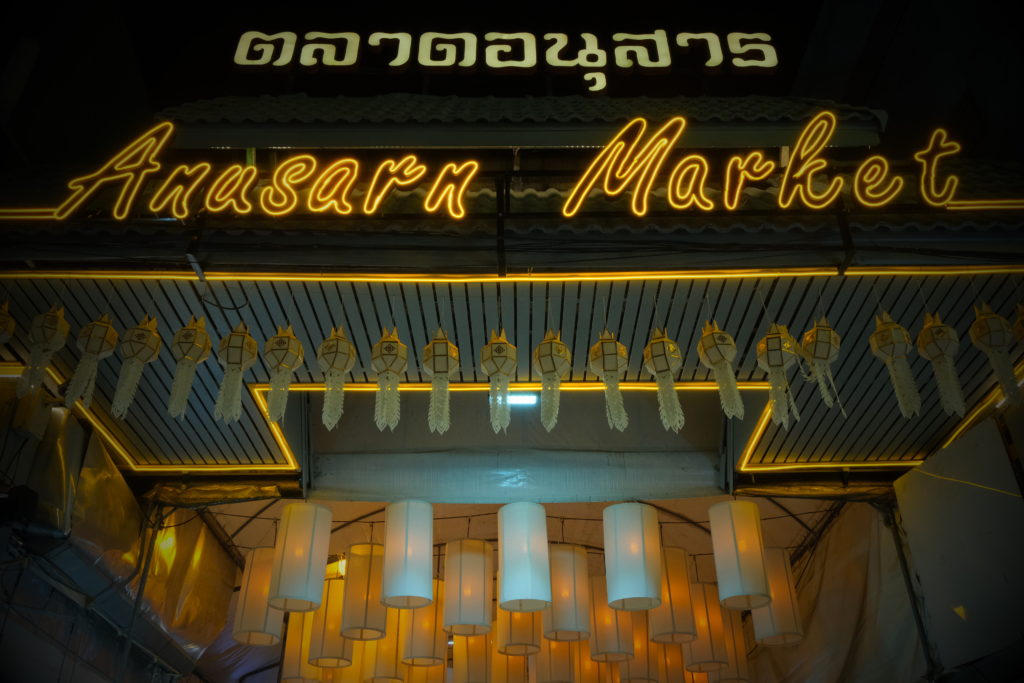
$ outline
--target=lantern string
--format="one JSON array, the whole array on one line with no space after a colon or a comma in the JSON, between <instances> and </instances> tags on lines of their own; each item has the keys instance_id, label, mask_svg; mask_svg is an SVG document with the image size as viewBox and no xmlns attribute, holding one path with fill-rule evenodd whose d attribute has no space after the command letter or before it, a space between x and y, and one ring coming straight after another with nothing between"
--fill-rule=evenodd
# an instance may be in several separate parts
<instances>
[{"instance_id":1,"label":"lantern string","mask_svg":"<svg viewBox=\"0 0 1024 683\"><path fill-rule=\"evenodd\" d=\"M823 278L819 282L817 303L818 311L818 318L821 319L825 317L824 309L823 304L823 291L825 283Z\"/></svg>"},{"instance_id":2,"label":"lantern string","mask_svg":"<svg viewBox=\"0 0 1024 683\"><path fill-rule=\"evenodd\" d=\"M765 315L765 319L766 323L770 326L772 321L769 312L767 308L766 301L760 286L757 286L755 289L758 294Z\"/></svg>"},{"instance_id":3,"label":"lantern string","mask_svg":"<svg viewBox=\"0 0 1024 683\"><path fill-rule=\"evenodd\" d=\"M704 299L706 311L706 318L707 322L711 322L712 318L711 311L710 302L706 286L704 294Z\"/></svg>"}]
</instances>

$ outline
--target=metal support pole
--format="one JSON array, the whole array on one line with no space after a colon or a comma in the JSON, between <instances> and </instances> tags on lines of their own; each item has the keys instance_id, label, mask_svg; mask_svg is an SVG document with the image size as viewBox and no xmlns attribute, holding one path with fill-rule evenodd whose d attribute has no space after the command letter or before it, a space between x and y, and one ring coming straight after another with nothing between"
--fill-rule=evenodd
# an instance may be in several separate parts
<instances>
[{"instance_id":1,"label":"metal support pole","mask_svg":"<svg viewBox=\"0 0 1024 683\"><path fill-rule=\"evenodd\" d=\"M141 571L138 589L129 623L125 633L125 642L123 647L121 661L116 680L120 683L125 680L133 638L133 630L141 605L148 577L150 563L155 549L156 539L164 518L161 506L156 506L155 511L155 518L148 541L143 549L140 557Z\"/></svg>"}]
</instances>

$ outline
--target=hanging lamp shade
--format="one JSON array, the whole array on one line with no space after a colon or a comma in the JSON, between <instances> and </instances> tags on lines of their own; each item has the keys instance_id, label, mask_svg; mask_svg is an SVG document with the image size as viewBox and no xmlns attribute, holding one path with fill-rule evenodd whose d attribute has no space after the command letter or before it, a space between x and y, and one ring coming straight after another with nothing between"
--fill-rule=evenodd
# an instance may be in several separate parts
<instances>
[{"instance_id":1,"label":"hanging lamp shade","mask_svg":"<svg viewBox=\"0 0 1024 683\"><path fill-rule=\"evenodd\" d=\"M492 329L490 341L481 348L481 368L489 381L489 401L490 423L495 434L507 430L510 423L509 384L514 377L517 365L517 348L508 342L503 328L497 336Z\"/></svg>"},{"instance_id":2,"label":"hanging lamp shade","mask_svg":"<svg viewBox=\"0 0 1024 683\"><path fill-rule=\"evenodd\" d=\"M685 425L685 419L675 387L675 378L683 363L680 349L677 343L668 337L665 330L656 328L652 332L651 339L643 350L644 367L656 380L659 409L659 415L664 428L677 433Z\"/></svg>"},{"instance_id":3,"label":"hanging lamp shade","mask_svg":"<svg viewBox=\"0 0 1024 683\"><path fill-rule=\"evenodd\" d=\"M765 568L763 543L759 510L756 504L750 501L730 500L714 504L709 509L709 516L717 578L722 605L729 609L743 610L761 607L770 603L770 596Z\"/></svg>"},{"instance_id":4,"label":"hanging lamp shade","mask_svg":"<svg viewBox=\"0 0 1024 683\"><path fill-rule=\"evenodd\" d=\"M439 328L434 337L423 349L422 360L423 371L431 377L431 391L428 412L428 427L431 432L443 434L450 428L450 400L449 383L451 378L455 376L459 367L459 352L456 346L449 341L443 330Z\"/></svg>"},{"instance_id":5,"label":"hanging lamp shade","mask_svg":"<svg viewBox=\"0 0 1024 683\"><path fill-rule=\"evenodd\" d=\"M633 644L634 652L633 657L619 663L620 676L622 683L659 683L659 673L662 644L651 642L649 638L647 612L632 612L633 626Z\"/></svg>"},{"instance_id":6,"label":"hanging lamp shade","mask_svg":"<svg viewBox=\"0 0 1024 683\"><path fill-rule=\"evenodd\" d=\"M560 404L560 382L571 371L572 357L569 348L560 338L560 331L547 330L543 339L535 349L533 354L534 368L542 377L541 404L541 422L545 429L550 432L557 422Z\"/></svg>"},{"instance_id":7,"label":"hanging lamp shade","mask_svg":"<svg viewBox=\"0 0 1024 683\"><path fill-rule=\"evenodd\" d=\"M782 646L795 644L802 639L803 631L790 563L786 551L781 548L766 548L765 553L765 560L771 598L771 604L752 610L752 617L756 639L759 644L766 646Z\"/></svg>"},{"instance_id":8,"label":"hanging lamp shade","mask_svg":"<svg viewBox=\"0 0 1024 683\"><path fill-rule=\"evenodd\" d=\"M657 607L661 601L662 563L660 535L656 510L650 506L639 503L622 503L606 507L603 512L605 560L608 598L611 608L623 610L647 610Z\"/></svg>"},{"instance_id":9,"label":"hanging lamp shade","mask_svg":"<svg viewBox=\"0 0 1024 683\"><path fill-rule=\"evenodd\" d=\"M979 307L975 307L976 318L969 328L969 335L974 346L985 353L998 383L1008 401L1014 403L1022 399L1010 354L1014 341L1014 335L1008 320L994 312L986 302Z\"/></svg>"},{"instance_id":10,"label":"hanging lamp shade","mask_svg":"<svg viewBox=\"0 0 1024 683\"><path fill-rule=\"evenodd\" d=\"M0 307L0 344L7 344L13 336L17 327L16 320L9 310L9 302L5 301Z\"/></svg>"},{"instance_id":11,"label":"hanging lamp shade","mask_svg":"<svg viewBox=\"0 0 1024 683\"><path fill-rule=\"evenodd\" d=\"M885 363L900 410L904 417L909 418L919 413L921 408L921 399L908 362L908 356L913 347L913 342L907 330L894 321L888 313L883 311L876 319L876 328L869 338L869 343L873 354Z\"/></svg>"},{"instance_id":12,"label":"hanging lamp shade","mask_svg":"<svg viewBox=\"0 0 1024 683\"><path fill-rule=\"evenodd\" d=\"M452 659L453 683L487 683L490 672L491 658L491 637L487 633L475 636L468 636L454 635Z\"/></svg>"},{"instance_id":13,"label":"hanging lamp shade","mask_svg":"<svg viewBox=\"0 0 1024 683\"><path fill-rule=\"evenodd\" d=\"M258 343L249 333L249 329L244 323L240 322L231 332L220 340L217 357L225 369L215 404L214 417L226 422L239 420L241 414L241 394L243 373L255 363L258 357Z\"/></svg>"},{"instance_id":14,"label":"hanging lamp shade","mask_svg":"<svg viewBox=\"0 0 1024 683\"><path fill-rule=\"evenodd\" d=\"M723 615L725 630L725 640L728 663L726 667L712 674L711 677L718 683L747 683L751 682L749 662L747 656L748 649L742 622L742 613L731 610L724 610Z\"/></svg>"},{"instance_id":15,"label":"hanging lamp shade","mask_svg":"<svg viewBox=\"0 0 1024 683\"><path fill-rule=\"evenodd\" d=\"M605 663L591 659L590 640L581 640L574 643L576 666L574 670L574 675L576 683L620 683L619 667L615 664Z\"/></svg>"},{"instance_id":16,"label":"hanging lamp shade","mask_svg":"<svg viewBox=\"0 0 1024 683\"><path fill-rule=\"evenodd\" d=\"M694 674L685 669L681 645L674 643L660 644L660 650L658 655L659 675L659 683L693 683ZM706 678L707 674L698 674L702 677Z\"/></svg>"},{"instance_id":17,"label":"hanging lamp shade","mask_svg":"<svg viewBox=\"0 0 1024 683\"><path fill-rule=\"evenodd\" d=\"M454 635L468 636L489 633L492 624L493 580L493 546L486 541L474 539L460 539L446 543L444 577L446 588L444 596L443 623L444 629Z\"/></svg>"},{"instance_id":18,"label":"hanging lamp shade","mask_svg":"<svg viewBox=\"0 0 1024 683\"><path fill-rule=\"evenodd\" d=\"M393 431L397 427L400 417L400 377L407 369L408 347L398 339L397 327L389 331L385 328L380 339L371 349L371 365L378 376L377 382L378 388L375 399L375 422L379 430L383 431L386 427Z\"/></svg>"},{"instance_id":19,"label":"hanging lamp shade","mask_svg":"<svg viewBox=\"0 0 1024 683\"><path fill-rule=\"evenodd\" d=\"M367 679L368 683L392 683L401 682L404 666L402 662L401 631L403 616L408 612L388 607L386 618L386 628L384 637L376 641L376 652L373 676Z\"/></svg>"},{"instance_id":20,"label":"hanging lamp shade","mask_svg":"<svg viewBox=\"0 0 1024 683\"><path fill-rule=\"evenodd\" d=\"M321 605L313 614L312 632L309 648L309 663L322 668L349 667L353 662L353 642L341 636L341 621L343 606L345 577L330 577L324 580L324 596Z\"/></svg>"},{"instance_id":21,"label":"hanging lamp shade","mask_svg":"<svg viewBox=\"0 0 1024 683\"><path fill-rule=\"evenodd\" d=\"M433 600L429 605L402 612L405 620L402 637L403 645L402 662L417 669L447 662L447 636L443 628L443 620L442 616L444 600L445 586L443 581L436 578L433 582Z\"/></svg>"},{"instance_id":22,"label":"hanging lamp shade","mask_svg":"<svg viewBox=\"0 0 1024 683\"><path fill-rule=\"evenodd\" d=\"M331 513L328 508L311 503L297 502L284 507L275 547L274 565L271 580L269 601L272 607L291 612L302 612L315 610L320 606L324 584L331 525Z\"/></svg>"},{"instance_id":23,"label":"hanging lamp shade","mask_svg":"<svg viewBox=\"0 0 1024 683\"><path fill-rule=\"evenodd\" d=\"M575 683L574 677L575 659L575 644L571 642L557 641L542 638L540 648L536 658L536 675L537 683Z\"/></svg>"},{"instance_id":24,"label":"hanging lamp shade","mask_svg":"<svg viewBox=\"0 0 1024 683\"><path fill-rule=\"evenodd\" d=\"M81 355L78 363L65 391L65 406L71 409L80 399L86 408L91 404L99 362L113 354L117 345L118 335L107 314L103 314L100 318L83 326L76 337L76 343Z\"/></svg>"},{"instance_id":25,"label":"hanging lamp shade","mask_svg":"<svg viewBox=\"0 0 1024 683\"><path fill-rule=\"evenodd\" d=\"M689 556L684 549L676 547L664 547L662 551L663 557L663 567L661 597L662 601L660 605L649 612L648 619L651 640L662 643L680 643L692 641L697 637L696 626L694 621L690 591Z\"/></svg>"},{"instance_id":26,"label":"hanging lamp shade","mask_svg":"<svg viewBox=\"0 0 1024 683\"><path fill-rule=\"evenodd\" d=\"M64 347L70 327L64 317L64 311L62 307L53 306L50 310L34 317L28 333L29 359L16 387L16 395L20 397L41 387L45 373L54 353Z\"/></svg>"},{"instance_id":27,"label":"hanging lamp shade","mask_svg":"<svg viewBox=\"0 0 1024 683\"><path fill-rule=\"evenodd\" d=\"M346 578L341 627L341 633L344 637L355 640L376 640L384 637L386 631L387 609L381 602L381 592L384 552L384 546L379 544L355 544L350 546L346 554Z\"/></svg>"},{"instance_id":28,"label":"hanging lamp shade","mask_svg":"<svg viewBox=\"0 0 1024 683\"><path fill-rule=\"evenodd\" d=\"M614 334L605 329L599 336L598 341L589 349L589 366L591 371L603 380L604 387L606 416L609 428L623 432L628 426L628 418L619 384L628 366L628 353L626 347L617 341Z\"/></svg>"},{"instance_id":29,"label":"hanging lamp shade","mask_svg":"<svg viewBox=\"0 0 1024 683\"><path fill-rule=\"evenodd\" d=\"M546 639L558 641L574 641L588 638L590 628L590 606L589 571L586 550L583 546L556 544L549 547L550 556L552 604L543 610L543 632Z\"/></svg>"},{"instance_id":30,"label":"hanging lamp shade","mask_svg":"<svg viewBox=\"0 0 1024 683\"><path fill-rule=\"evenodd\" d=\"M613 609L609 605L605 577L591 577L591 626L589 642L592 659L599 662L616 662L625 660L633 655L632 626L631 614L626 611Z\"/></svg>"},{"instance_id":31,"label":"hanging lamp shade","mask_svg":"<svg viewBox=\"0 0 1024 683\"><path fill-rule=\"evenodd\" d=\"M490 683L529 683L527 665L529 658L525 656L509 655L502 654L496 647L496 641L492 641L491 664L491 670ZM495 627L494 632L500 631L500 624Z\"/></svg>"},{"instance_id":32,"label":"hanging lamp shade","mask_svg":"<svg viewBox=\"0 0 1024 683\"><path fill-rule=\"evenodd\" d=\"M274 548L255 548L247 554L242 580L237 601L232 636L240 644L254 646L269 646L278 644L282 637L284 612L270 607L268 602L271 574L274 562Z\"/></svg>"},{"instance_id":33,"label":"hanging lamp shade","mask_svg":"<svg viewBox=\"0 0 1024 683\"><path fill-rule=\"evenodd\" d=\"M353 368L357 357L355 346L345 335L343 327L332 328L330 335L322 341L317 350L317 362L324 375L325 387L322 415L322 422L328 430L332 430L337 424L343 414L344 404L344 387L346 374Z\"/></svg>"},{"instance_id":34,"label":"hanging lamp shade","mask_svg":"<svg viewBox=\"0 0 1024 683\"><path fill-rule=\"evenodd\" d=\"M205 318L201 317L197 320L193 315L187 325L176 332L170 346L171 353L176 362L171 391L168 401L168 413L173 417L180 417L184 415L188 399L191 392L197 367L208 359L212 348L212 341L205 328Z\"/></svg>"},{"instance_id":35,"label":"hanging lamp shade","mask_svg":"<svg viewBox=\"0 0 1024 683\"><path fill-rule=\"evenodd\" d=\"M430 604L433 598L433 513L431 504L415 500L408 500L389 504L386 509L384 556L381 601L387 606L402 609L416 608Z\"/></svg>"},{"instance_id":36,"label":"hanging lamp shade","mask_svg":"<svg viewBox=\"0 0 1024 683\"><path fill-rule=\"evenodd\" d=\"M955 358L959 345L959 338L955 328L942 322L937 313L933 315L925 313L925 322L917 338L917 350L922 357L930 361L938 390L942 407L947 414L963 416L965 412L965 404L961 384L955 368Z\"/></svg>"},{"instance_id":37,"label":"hanging lamp shade","mask_svg":"<svg viewBox=\"0 0 1024 683\"><path fill-rule=\"evenodd\" d=\"M497 611L495 642L498 652L505 655L520 656L535 654L539 651L541 638L541 612L510 612L499 607Z\"/></svg>"},{"instance_id":38,"label":"hanging lamp shade","mask_svg":"<svg viewBox=\"0 0 1024 683\"><path fill-rule=\"evenodd\" d=\"M163 343L157 331L157 320L146 315L138 325L125 331L119 349L123 362L119 375L111 405L111 413L114 417L122 419L126 416L129 407L134 399L145 365L154 362L159 355Z\"/></svg>"},{"instance_id":39,"label":"hanging lamp shade","mask_svg":"<svg viewBox=\"0 0 1024 683\"><path fill-rule=\"evenodd\" d=\"M712 672L725 668L728 664L728 655L725 642L725 630L717 586L711 583L696 583L691 585L691 593L698 637L692 641L682 644L684 663L689 672Z\"/></svg>"},{"instance_id":40,"label":"hanging lamp shade","mask_svg":"<svg viewBox=\"0 0 1024 683\"><path fill-rule=\"evenodd\" d=\"M404 683L444 683L446 675L446 667L440 664L431 666L420 666L404 665L403 676Z\"/></svg>"},{"instance_id":41,"label":"hanging lamp shade","mask_svg":"<svg viewBox=\"0 0 1024 683\"><path fill-rule=\"evenodd\" d=\"M352 641L352 664L348 667L323 670L332 672L334 678L333 683L364 683L373 677L376 663L376 657L378 641Z\"/></svg>"},{"instance_id":42,"label":"hanging lamp shade","mask_svg":"<svg viewBox=\"0 0 1024 683\"><path fill-rule=\"evenodd\" d=\"M736 345L732 336L719 328L716 321L706 321L697 345L698 356L702 364L711 370L717 384L721 406L725 415L730 418L735 417L742 420L744 416L744 405L737 385L733 363L737 353Z\"/></svg>"},{"instance_id":43,"label":"hanging lamp shade","mask_svg":"<svg viewBox=\"0 0 1024 683\"><path fill-rule=\"evenodd\" d=\"M280 683L319 683L321 669L309 663L308 654L314 616L312 612L294 612L289 615L284 648L280 668Z\"/></svg>"},{"instance_id":44,"label":"hanging lamp shade","mask_svg":"<svg viewBox=\"0 0 1024 683\"><path fill-rule=\"evenodd\" d=\"M838 393L835 384L831 366L838 358L840 349L840 338L838 334L830 325L824 315L804 334L801 345L803 356L810 368L809 379L817 383L820 395L826 406L831 408L838 400ZM845 412L840 402L840 409L845 418Z\"/></svg>"},{"instance_id":45,"label":"hanging lamp shade","mask_svg":"<svg viewBox=\"0 0 1024 683\"><path fill-rule=\"evenodd\" d=\"M769 385L769 402L771 406L773 423L788 429L791 416L795 421L800 418L786 374L788 369L796 363L800 349L785 326L773 322L768 333L757 343L757 361L760 368L766 372Z\"/></svg>"},{"instance_id":46,"label":"hanging lamp shade","mask_svg":"<svg viewBox=\"0 0 1024 683\"><path fill-rule=\"evenodd\" d=\"M499 573L503 579L499 585L499 606L504 610L526 612L541 610L551 603L551 585L545 508L541 504L529 502L517 502L502 506L498 511Z\"/></svg>"}]
</instances>

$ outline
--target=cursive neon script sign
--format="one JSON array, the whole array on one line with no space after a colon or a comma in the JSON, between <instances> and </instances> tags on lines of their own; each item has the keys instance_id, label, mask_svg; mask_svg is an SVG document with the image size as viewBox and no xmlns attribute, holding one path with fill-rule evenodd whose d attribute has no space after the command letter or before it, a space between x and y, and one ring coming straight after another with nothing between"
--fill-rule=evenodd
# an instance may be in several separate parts
<instances>
[{"instance_id":1,"label":"cursive neon script sign","mask_svg":"<svg viewBox=\"0 0 1024 683\"><path fill-rule=\"evenodd\" d=\"M476 160L447 161L431 169L414 154L383 160L370 170L352 156L323 161L309 154L296 154L267 169L234 163L216 170L207 160L165 168L160 156L174 133L173 123L163 122L145 132L93 172L68 182L69 196L56 208L0 209L0 220L66 220L98 193L115 191L111 214L122 221L142 206L154 215L185 219L201 210L213 214L285 216L298 212L344 216L376 214L393 191L426 185L423 210L461 220L466 214L465 198L481 166ZM729 157L721 169L713 169L710 161L701 154L686 154L674 162L665 181L667 202L673 210L737 210L744 186L778 175L778 208L824 210L834 205L847 183L855 202L867 209L881 208L914 189L927 206L949 210L1024 210L1024 199L958 199L959 177L942 171L942 161L962 151L943 128L934 130L926 147L912 155L919 166L917 187L912 190L903 179L891 172L889 159L877 154L866 157L851 175L831 173L822 155L837 127L833 112L820 112L807 123L794 143L788 165L781 168L758 149ZM637 216L647 215L650 195L682 138L688 122L678 115L648 134L649 123L641 117L629 122L598 152L572 188L561 210L566 219L577 215L596 188L611 198L630 192L630 211ZM718 206L707 193L707 182L713 170L721 174L721 202ZM142 199L142 189L152 183L151 191ZM358 182L361 192L357 201L354 190Z\"/></svg>"}]
</instances>

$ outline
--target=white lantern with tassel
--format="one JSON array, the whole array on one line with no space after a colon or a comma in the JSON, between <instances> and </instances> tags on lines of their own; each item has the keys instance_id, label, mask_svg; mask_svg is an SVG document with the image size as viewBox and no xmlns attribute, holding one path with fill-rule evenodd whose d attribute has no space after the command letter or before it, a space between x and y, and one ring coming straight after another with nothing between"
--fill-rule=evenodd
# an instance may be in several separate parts
<instances>
[{"instance_id":1,"label":"white lantern with tassel","mask_svg":"<svg viewBox=\"0 0 1024 683\"><path fill-rule=\"evenodd\" d=\"M159 355L162 345L162 341L157 330L157 319L147 316L136 326L125 331L120 346L120 352L124 361L119 376L110 410L114 417L123 419L134 398L145 365L155 361Z\"/></svg>"},{"instance_id":2,"label":"white lantern with tassel","mask_svg":"<svg viewBox=\"0 0 1024 683\"><path fill-rule=\"evenodd\" d=\"M628 354L625 346L616 340L614 335L606 329L599 335L598 341L589 349L590 370L603 380L605 397L606 415L609 427L623 432L628 427L628 416L625 409L619 383L626 371L628 364Z\"/></svg>"},{"instance_id":3,"label":"white lantern with tassel","mask_svg":"<svg viewBox=\"0 0 1024 683\"><path fill-rule=\"evenodd\" d=\"M737 353L736 345L732 336L720 329L715 321L705 322L702 334L697 345L698 356L702 364L712 370L718 389L721 404L724 414L730 418L734 417L742 420L744 416L744 405L737 385L733 363Z\"/></svg>"},{"instance_id":4,"label":"white lantern with tassel","mask_svg":"<svg viewBox=\"0 0 1024 683\"><path fill-rule=\"evenodd\" d=\"M535 371L542 376L541 405L541 422L545 429L550 432L557 422L559 412L561 380L566 377L571 369L572 363L571 353L567 345L561 341L559 332L548 330L543 340L534 350L533 358Z\"/></svg>"},{"instance_id":5,"label":"white lantern with tassel","mask_svg":"<svg viewBox=\"0 0 1024 683\"><path fill-rule=\"evenodd\" d=\"M263 355L270 373L269 391L267 399L269 420L279 423L285 416L288 394L294 371L302 365L304 354L303 346L294 333L291 324L287 329L277 328L277 334L267 340L263 349Z\"/></svg>"},{"instance_id":6,"label":"white lantern with tassel","mask_svg":"<svg viewBox=\"0 0 1024 683\"><path fill-rule=\"evenodd\" d=\"M7 344L13 336L16 329L16 322L14 317L9 313L9 302L4 302L0 307L0 344Z\"/></svg>"},{"instance_id":7,"label":"white lantern with tassel","mask_svg":"<svg viewBox=\"0 0 1024 683\"><path fill-rule=\"evenodd\" d=\"M431 392L428 413L428 426L431 432L443 434L450 428L450 407L449 382L459 368L459 353L457 347L449 341L445 333L439 328L433 340L423 348L423 371L431 377Z\"/></svg>"},{"instance_id":8,"label":"white lantern with tassel","mask_svg":"<svg viewBox=\"0 0 1024 683\"><path fill-rule=\"evenodd\" d=\"M921 408L921 400L908 361L908 356L913 347L913 342L907 330L894 321L888 313L883 311L876 319L876 328L869 338L870 346L873 354L885 363L902 415L907 419L919 413Z\"/></svg>"},{"instance_id":9,"label":"white lantern with tassel","mask_svg":"<svg viewBox=\"0 0 1024 683\"><path fill-rule=\"evenodd\" d=\"M840 348L840 336L829 324L826 318L822 317L804 335L802 341L803 358L807 361L810 370L808 378L817 383L820 396L827 407L831 408L838 400L838 395L832 371L830 366L838 359ZM840 410L845 418L845 411L840 402Z\"/></svg>"},{"instance_id":10,"label":"white lantern with tassel","mask_svg":"<svg viewBox=\"0 0 1024 683\"><path fill-rule=\"evenodd\" d=\"M959 339L956 331L953 327L942 322L937 313L933 316L926 312L924 325L917 337L917 348L920 355L931 362L943 409L947 414L963 416L965 412L965 403L961 386L956 370L954 361L959 345Z\"/></svg>"},{"instance_id":11,"label":"white lantern with tassel","mask_svg":"<svg viewBox=\"0 0 1024 683\"><path fill-rule=\"evenodd\" d=\"M375 401L375 422L379 430L383 431L386 427L393 431L397 426L400 418L400 375L406 371L408 350L406 345L399 341L397 328L393 328L390 332L385 328L380 339L371 349L371 365L378 376L377 380L378 388Z\"/></svg>"},{"instance_id":12,"label":"white lantern with tassel","mask_svg":"<svg viewBox=\"0 0 1024 683\"><path fill-rule=\"evenodd\" d=\"M116 348L118 335L111 323L108 315L104 314L97 320L87 324L79 331L76 340L77 345L82 355L67 387L65 395L65 404L69 409L80 399L85 407L89 407L94 390L99 361L110 356Z\"/></svg>"},{"instance_id":13,"label":"white lantern with tassel","mask_svg":"<svg viewBox=\"0 0 1024 683\"><path fill-rule=\"evenodd\" d=\"M384 561L383 568L381 602L387 606L402 609L411 609L429 605L433 598L432 572L433 556L433 513L431 503L417 500L406 500L392 503L386 507Z\"/></svg>"},{"instance_id":14,"label":"white lantern with tassel","mask_svg":"<svg viewBox=\"0 0 1024 683\"><path fill-rule=\"evenodd\" d=\"M665 429L677 432L684 426L685 420L675 387L675 377L683 363L681 352L676 342L667 337L665 330L654 328L651 339L644 349L643 354L645 369L656 378L660 418Z\"/></svg>"},{"instance_id":15,"label":"white lantern with tassel","mask_svg":"<svg viewBox=\"0 0 1024 683\"><path fill-rule=\"evenodd\" d=\"M974 346L983 351L988 358L998 383L1009 402L1018 402L1021 396L1011 359L1009 354L1013 344L1013 332L1007 319L993 312L987 303L975 308L976 318L968 330Z\"/></svg>"},{"instance_id":16,"label":"white lantern with tassel","mask_svg":"<svg viewBox=\"0 0 1024 683\"><path fill-rule=\"evenodd\" d=\"M28 364L19 380L15 393L20 397L40 387L45 373L53 354L64 346L70 328L63 314L63 309L54 306L48 312L37 315L30 326L28 339L30 356Z\"/></svg>"},{"instance_id":17,"label":"white lantern with tassel","mask_svg":"<svg viewBox=\"0 0 1024 683\"><path fill-rule=\"evenodd\" d=\"M322 421L327 430L333 430L343 413L344 405L344 390L345 376L354 366L356 359L356 348L345 335L343 328L332 328L330 335L322 341L317 351L318 364L324 374L325 386L322 414Z\"/></svg>"},{"instance_id":18,"label":"white lantern with tassel","mask_svg":"<svg viewBox=\"0 0 1024 683\"><path fill-rule=\"evenodd\" d=\"M216 400L214 413L215 417L226 422L239 420L241 414L242 374L255 363L258 357L258 346L256 340L249 334L248 327L241 321L231 332L220 340L218 351L218 359L224 367L224 374Z\"/></svg>"},{"instance_id":19,"label":"white lantern with tassel","mask_svg":"<svg viewBox=\"0 0 1024 683\"><path fill-rule=\"evenodd\" d=\"M757 343L757 364L766 372L769 385L769 401L771 406L773 423L779 424L788 429L790 416L799 421L799 417L786 374L787 370L796 362L799 351L796 343L785 326L773 322L767 335Z\"/></svg>"},{"instance_id":20,"label":"white lantern with tassel","mask_svg":"<svg viewBox=\"0 0 1024 683\"><path fill-rule=\"evenodd\" d=\"M509 384L515 373L517 365L517 348L508 342L503 328L497 336L492 329L490 341L481 348L481 368L489 380L490 387L489 396L490 420L492 428L496 434L507 429L510 423Z\"/></svg>"},{"instance_id":21,"label":"white lantern with tassel","mask_svg":"<svg viewBox=\"0 0 1024 683\"><path fill-rule=\"evenodd\" d=\"M189 323L175 334L170 347L172 355L177 362L173 378L171 391L168 403L168 413L173 417L180 417L184 415L198 365L206 361L210 354L212 346L211 338L205 329L205 318L191 317Z\"/></svg>"}]
</instances>

